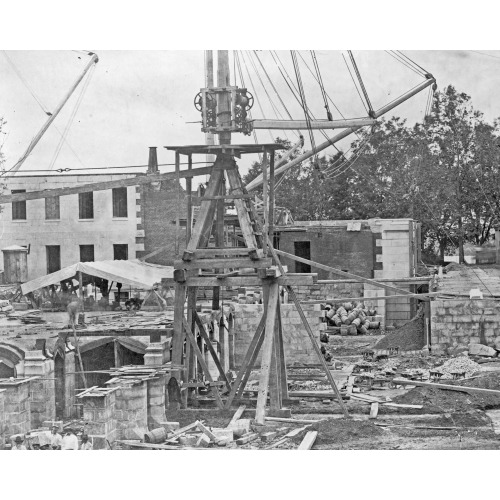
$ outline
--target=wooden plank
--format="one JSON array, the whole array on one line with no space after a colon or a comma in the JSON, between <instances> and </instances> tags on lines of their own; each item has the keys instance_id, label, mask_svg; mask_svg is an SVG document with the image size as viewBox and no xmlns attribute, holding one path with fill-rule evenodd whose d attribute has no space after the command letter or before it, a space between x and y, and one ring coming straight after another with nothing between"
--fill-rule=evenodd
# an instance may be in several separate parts
<instances>
[{"instance_id":1,"label":"wooden plank","mask_svg":"<svg viewBox=\"0 0 500 500\"><path fill-rule=\"evenodd\" d=\"M268 130L272 129L281 130L295 130L318 129L316 130L347 128L367 126L375 125L376 121L371 118L352 118L354 119L330 120L314 120L306 122L305 120L286 120L264 119L258 119L251 121L253 129L264 129Z\"/></svg>"},{"instance_id":2,"label":"wooden plank","mask_svg":"<svg viewBox=\"0 0 500 500\"><path fill-rule=\"evenodd\" d=\"M277 302L279 298L279 286L276 282L269 286L269 297L266 317L264 342L262 348L263 350L262 355L256 413L255 419L257 423L264 424L265 414L265 410L269 389L269 384L271 364L274 340L274 332L277 308Z\"/></svg>"},{"instance_id":3,"label":"wooden plank","mask_svg":"<svg viewBox=\"0 0 500 500\"><path fill-rule=\"evenodd\" d=\"M313 347L331 386L338 397L338 402L346 419L349 415L348 412L344 404L340 393L322 354L317 342L297 297L292 287L287 285L287 290L298 312L302 322L311 341ZM283 274L285 274L283 267L275 250L271 243L269 243L269 249L276 263L279 267Z\"/></svg>"},{"instance_id":4,"label":"wooden plank","mask_svg":"<svg viewBox=\"0 0 500 500\"><path fill-rule=\"evenodd\" d=\"M203 422L201 422L197 420L193 423L189 424L183 428L179 429L171 434L166 441L167 442L174 440L186 432L190 430L198 427L198 425Z\"/></svg>"},{"instance_id":5,"label":"wooden plank","mask_svg":"<svg viewBox=\"0 0 500 500\"><path fill-rule=\"evenodd\" d=\"M233 416L227 427L228 428L230 428L243 414L246 408L246 405L241 405L236 411Z\"/></svg>"},{"instance_id":6,"label":"wooden plank","mask_svg":"<svg viewBox=\"0 0 500 500\"><path fill-rule=\"evenodd\" d=\"M191 344L192 348L205 375L209 382L213 382L213 379L210 373L210 371L206 363L203 355L200 351L191 329L187 323L186 319L183 317L182 319L185 332L187 338ZM213 386L213 390L218 407L222 409L224 406L217 386Z\"/></svg>"},{"instance_id":7,"label":"wooden plank","mask_svg":"<svg viewBox=\"0 0 500 500\"><path fill-rule=\"evenodd\" d=\"M183 354L184 332L183 326L184 312L184 305L186 298L186 284L176 283L175 290L174 315L174 332L172 340L172 364L178 366L183 364ZM181 385L180 374L179 370L172 373L172 376L176 378L179 385Z\"/></svg>"},{"instance_id":8,"label":"wooden plank","mask_svg":"<svg viewBox=\"0 0 500 500\"><path fill-rule=\"evenodd\" d=\"M318 431L308 431L304 437L301 443L298 448L300 450L310 450L314 444L316 440L318 433Z\"/></svg>"},{"instance_id":9,"label":"wooden plank","mask_svg":"<svg viewBox=\"0 0 500 500\"><path fill-rule=\"evenodd\" d=\"M343 276L350 278L356 279L358 281L370 284L377 287L382 288L393 291L399 292L405 295L412 295L411 292L399 288L394 286L383 283L367 278L350 273L339 270L335 268L306 259L278 250L274 249L274 252L278 255L280 255L290 259L310 265L310 266L325 270ZM430 300L429 298L423 299L421 300Z\"/></svg>"},{"instance_id":10,"label":"wooden plank","mask_svg":"<svg viewBox=\"0 0 500 500\"><path fill-rule=\"evenodd\" d=\"M318 423L323 421L324 419L317 420L303 419L286 418L278 417L267 417L266 415L265 419L266 421L275 422L282 422L292 424L301 424L299 425L306 424L313 424Z\"/></svg>"},{"instance_id":11,"label":"wooden plank","mask_svg":"<svg viewBox=\"0 0 500 500\"><path fill-rule=\"evenodd\" d=\"M173 171L168 173L141 175L131 178L85 184L72 187L59 188L6 195L0 195L0 204L10 203L18 201L22 201L31 200L76 194L106 190L116 188L149 184L165 180L173 180L177 178L177 174ZM212 166L208 167L203 167L190 170L180 171L180 178L186 178L211 174L212 170Z\"/></svg>"},{"instance_id":12,"label":"wooden plank","mask_svg":"<svg viewBox=\"0 0 500 500\"><path fill-rule=\"evenodd\" d=\"M218 356L212 344L201 320L201 319L196 311L193 311L193 316L198 328L200 335L206 344L222 379L224 382L228 390L231 391L232 388L230 383L223 368Z\"/></svg>"},{"instance_id":13,"label":"wooden plank","mask_svg":"<svg viewBox=\"0 0 500 500\"><path fill-rule=\"evenodd\" d=\"M197 249L194 253L194 259L205 258L213 258L227 256L248 256L249 252L256 249L242 247L232 247L218 248L212 247L210 248Z\"/></svg>"},{"instance_id":14,"label":"wooden plank","mask_svg":"<svg viewBox=\"0 0 500 500\"><path fill-rule=\"evenodd\" d=\"M231 258L225 259L222 258L218 259L201 259L188 261L178 260L174 261L174 269L217 269L240 268L253 268L258 269L271 267L273 261L269 258L265 258L258 260L253 260L249 258Z\"/></svg>"},{"instance_id":15,"label":"wooden plank","mask_svg":"<svg viewBox=\"0 0 500 500\"><path fill-rule=\"evenodd\" d=\"M257 439L258 439L259 435L256 433L250 433L252 434L248 434L243 437L240 438L235 441L237 445L242 445L247 444Z\"/></svg>"},{"instance_id":16,"label":"wooden plank","mask_svg":"<svg viewBox=\"0 0 500 500\"><path fill-rule=\"evenodd\" d=\"M217 441L217 436L214 435L203 423L199 422L198 423L198 429L208 436L212 441Z\"/></svg>"},{"instance_id":17,"label":"wooden plank","mask_svg":"<svg viewBox=\"0 0 500 500\"><path fill-rule=\"evenodd\" d=\"M271 367L269 388L270 396L270 408L273 410L278 410L282 408L282 392L281 375L282 377L280 352L279 341L279 295L276 305L276 310L275 323L273 332L274 336L273 349L271 361Z\"/></svg>"},{"instance_id":18,"label":"wooden plank","mask_svg":"<svg viewBox=\"0 0 500 500\"><path fill-rule=\"evenodd\" d=\"M467 392L473 394L486 394L500 396L500 390L487 389L483 388L461 386L457 385L453 385L437 383L421 382L412 380L404 379L393 379L393 383L396 385L411 385L419 387L426 387L463 392Z\"/></svg>"},{"instance_id":19,"label":"wooden plank","mask_svg":"<svg viewBox=\"0 0 500 500\"><path fill-rule=\"evenodd\" d=\"M249 286L261 286L263 283L262 279L256 276L230 276L222 278L219 278L215 276L198 276L196 277L190 277L186 278L186 285L191 286L209 287L218 286L232 287ZM299 277L290 277L287 275L277 278L279 286L284 286L288 285L295 286L309 286L313 285L313 277L309 276Z\"/></svg>"}]
</instances>

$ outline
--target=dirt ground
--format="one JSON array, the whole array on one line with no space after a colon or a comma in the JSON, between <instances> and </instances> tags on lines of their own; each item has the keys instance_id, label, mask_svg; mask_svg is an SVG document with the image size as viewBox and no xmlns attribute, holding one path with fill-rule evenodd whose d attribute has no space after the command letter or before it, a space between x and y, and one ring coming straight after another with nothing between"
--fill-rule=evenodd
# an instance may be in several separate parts
<instances>
[{"instance_id":1,"label":"dirt ground","mask_svg":"<svg viewBox=\"0 0 500 500\"><path fill-rule=\"evenodd\" d=\"M425 344L424 333L424 319L423 318L416 318L412 320L393 331L389 333L375 345L374 349L386 349L390 347L398 347L407 351L412 350L418 350L423 348Z\"/></svg>"}]
</instances>

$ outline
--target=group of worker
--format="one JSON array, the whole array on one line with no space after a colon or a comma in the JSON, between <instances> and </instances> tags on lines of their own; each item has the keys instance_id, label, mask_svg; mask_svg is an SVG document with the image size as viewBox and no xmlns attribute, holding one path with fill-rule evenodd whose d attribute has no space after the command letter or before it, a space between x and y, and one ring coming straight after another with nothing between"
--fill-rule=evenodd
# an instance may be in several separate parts
<instances>
[{"instance_id":1,"label":"group of worker","mask_svg":"<svg viewBox=\"0 0 500 500\"><path fill-rule=\"evenodd\" d=\"M65 429L64 437L58 432L59 427L55 425L51 426L50 444L41 445L34 443L30 445L30 449L35 450L41 449L42 450L93 450L92 444L89 441L88 435L84 433L81 437L81 443L79 447L78 439L72 428ZM22 437L20 436L16 436L14 445L11 450L27 450L27 448Z\"/></svg>"}]
</instances>

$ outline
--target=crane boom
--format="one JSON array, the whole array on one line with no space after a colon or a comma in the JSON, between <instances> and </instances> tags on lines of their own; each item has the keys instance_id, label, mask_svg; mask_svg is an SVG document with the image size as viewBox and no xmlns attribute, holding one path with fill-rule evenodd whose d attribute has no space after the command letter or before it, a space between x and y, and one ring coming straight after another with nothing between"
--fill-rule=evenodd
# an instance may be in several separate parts
<instances>
[{"instance_id":1,"label":"crane boom","mask_svg":"<svg viewBox=\"0 0 500 500\"><path fill-rule=\"evenodd\" d=\"M60 103L53 112L37 134L30 143L27 149L13 167L6 171L1 173L0 176L4 176L9 173L12 175L17 172L28 157L57 116L78 86L91 67L98 62L98 56L94 53L89 53L92 57L82 72L78 77Z\"/></svg>"}]
</instances>

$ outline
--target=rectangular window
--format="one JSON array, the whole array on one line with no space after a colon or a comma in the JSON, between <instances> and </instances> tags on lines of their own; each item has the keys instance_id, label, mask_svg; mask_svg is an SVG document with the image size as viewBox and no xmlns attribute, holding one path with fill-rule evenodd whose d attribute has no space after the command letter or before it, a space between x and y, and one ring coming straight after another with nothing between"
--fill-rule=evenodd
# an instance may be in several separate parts
<instances>
[{"instance_id":1,"label":"rectangular window","mask_svg":"<svg viewBox=\"0 0 500 500\"><path fill-rule=\"evenodd\" d=\"M12 203L12 220L27 220L26 201L18 201ZM27 191L24 189L19 189L13 190L10 192L13 194L21 193L25 193Z\"/></svg>"},{"instance_id":2,"label":"rectangular window","mask_svg":"<svg viewBox=\"0 0 500 500\"><path fill-rule=\"evenodd\" d=\"M47 272L49 274L61 270L61 264L60 245L51 245L46 247Z\"/></svg>"},{"instance_id":3,"label":"rectangular window","mask_svg":"<svg viewBox=\"0 0 500 500\"><path fill-rule=\"evenodd\" d=\"M45 198L45 220L60 220L60 200L59 196L55 197Z\"/></svg>"},{"instance_id":4,"label":"rectangular window","mask_svg":"<svg viewBox=\"0 0 500 500\"><path fill-rule=\"evenodd\" d=\"M84 193L79 193L79 219L93 219L94 217L93 196L93 192L88 192Z\"/></svg>"},{"instance_id":5,"label":"rectangular window","mask_svg":"<svg viewBox=\"0 0 500 500\"><path fill-rule=\"evenodd\" d=\"M128 216L127 209L127 187L121 188L112 188L112 193L113 217L119 217L124 218Z\"/></svg>"},{"instance_id":6,"label":"rectangular window","mask_svg":"<svg viewBox=\"0 0 500 500\"><path fill-rule=\"evenodd\" d=\"M310 247L310 241L295 241L294 244L294 254L299 257L309 260L311 260ZM295 272L300 273L311 273L311 265L295 261Z\"/></svg>"},{"instance_id":7,"label":"rectangular window","mask_svg":"<svg viewBox=\"0 0 500 500\"><path fill-rule=\"evenodd\" d=\"M94 245L80 245L80 262L94 262Z\"/></svg>"},{"instance_id":8,"label":"rectangular window","mask_svg":"<svg viewBox=\"0 0 500 500\"><path fill-rule=\"evenodd\" d=\"M126 244L114 244L113 246L114 256L114 260L128 260L128 245Z\"/></svg>"}]
</instances>

